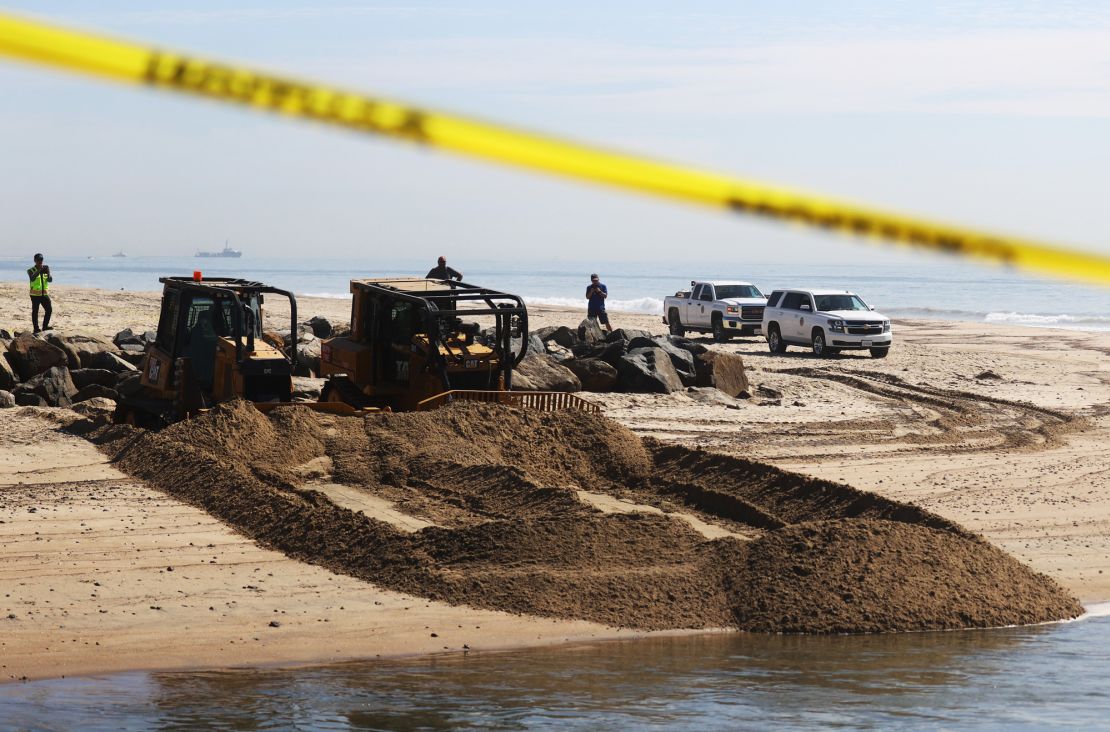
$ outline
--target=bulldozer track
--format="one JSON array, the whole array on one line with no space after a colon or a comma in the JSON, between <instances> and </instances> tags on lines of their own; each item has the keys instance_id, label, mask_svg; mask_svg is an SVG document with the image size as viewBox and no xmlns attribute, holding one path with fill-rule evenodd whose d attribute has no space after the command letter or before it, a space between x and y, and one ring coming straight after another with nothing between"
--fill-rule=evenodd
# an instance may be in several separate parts
<instances>
[{"instance_id":1,"label":"bulldozer track","mask_svg":"<svg viewBox=\"0 0 1110 732\"><path fill-rule=\"evenodd\" d=\"M833 432L850 432L869 426L879 428L869 432L885 443L902 442L912 445L911 450L923 445L942 446L950 452L971 452L992 449L1044 449L1061 443L1063 435L1084 425L1086 420L1073 414L1024 402L1003 399L965 391L912 384L892 374L873 372L846 373L806 367L774 370L773 373L834 382L898 404L916 413L918 425L927 429L913 429L906 435L876 435L885 423L881 420L865 421L861 424L845 423L824 424L821 428Z\"/></svg>"}]
</instances>

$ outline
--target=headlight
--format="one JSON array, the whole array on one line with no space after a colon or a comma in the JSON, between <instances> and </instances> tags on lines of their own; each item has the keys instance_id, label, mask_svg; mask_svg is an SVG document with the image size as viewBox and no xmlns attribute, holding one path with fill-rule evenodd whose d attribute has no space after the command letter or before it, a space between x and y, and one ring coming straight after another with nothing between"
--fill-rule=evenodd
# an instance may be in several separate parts
<instances>
[{"instance_id":1,"label":"headlight","mask_svg":"<svg viewBox=\"0 0 1110 732\"><path fill-rule=\"evenodd\" d=\"M739 308L736 306L726 306L726 313L731 314L735 314L739 313Z\"/></svg>"},{"instance_id":2,"label":"headlight","mask_svg":"<svg viewBox=\"0 0 1110 732\"><path fill-rule=\"evenodd\" d=\"M891 324L889 320L885 320L882 322L882 326L883 332L890 332L891 328Z\"/></svg>"},{"instance_id":3,"label":"headlight","mask_svg":"<svg viewBox=\"0 0 1110 732\"><path fill-rule=\"evenodd\" d=\"M833 320L829 322L829 327L831 331L835 332L844 333L844 321L840 320Z\"/></svg>"}]
</instances>

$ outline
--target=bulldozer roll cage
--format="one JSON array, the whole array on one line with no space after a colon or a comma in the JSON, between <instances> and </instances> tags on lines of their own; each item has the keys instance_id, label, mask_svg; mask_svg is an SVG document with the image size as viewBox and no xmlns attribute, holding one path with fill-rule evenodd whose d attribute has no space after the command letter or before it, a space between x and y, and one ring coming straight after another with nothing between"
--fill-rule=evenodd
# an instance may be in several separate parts
<instances>
[{"instance_id":1,"label":"bulldozer roll cage","mask_svg":"<svg viewBox=\"0 0 1110 732\"><path fill-rule=\"evenodd\" d=\"M526 356L528 344L528 311L520 296L460 281L417 278L376 278L350 281L352 293L357 289L369 294L374 300L389 298L413 304L423 315L424 331L432 345L431 356L442 370L444 363L437 347L446 346L447 334L443 330L446 318L492 316L495 320L495 348L502 354L500 369L504 377L506 388L511 388L512 371ZM521 348L518 354L512 354L512 341L514 332L520 336ZM358 336L373 338L373 334L362 333Z\"/></svg>"},{"instance_id":2,"label":"bulldozer roll cage","mask_svg":"<svg viewBox=\"0 0 1110 732\"><path fill-rule=\"evenodd\" d=\"M239 295L270 294L279 295L288 299L290 308L292 343L286 350L291 366L295 369L297 360L296 337L298 330L296 299L291 292L254 281L236 278L210 277L197 280L190 277L169 276L159 278L159 282L172 289L220 298L229 298L234 304L236 313L249 313L254 317L253 310L243 305ZM231 318L232 336L236 350L236 361L240 364L244 363L244 345L247 352L254 351L255 329L253 322L247 324L246 343L244 343L243 323L239 317ZM184 312L180 311L176 314L179 319L184 317Z\"/></svg>"}]
</instances>

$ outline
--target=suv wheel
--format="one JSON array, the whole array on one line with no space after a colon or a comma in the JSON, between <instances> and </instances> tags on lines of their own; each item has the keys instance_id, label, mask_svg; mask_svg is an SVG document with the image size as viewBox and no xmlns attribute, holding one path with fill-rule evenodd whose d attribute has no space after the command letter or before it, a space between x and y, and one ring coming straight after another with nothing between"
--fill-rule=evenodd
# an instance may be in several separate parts
<instances>
[{"instance_id":1,"label":"suv wheel","mask_svg":"<svg viewBox=\"0 0 1110 732\"><path fill-rule=\"evenodd\" d=\"M787 349L787 344L782 340L780 330L777 324L772 324L768 327L767 340L770 352L779 354L784 353Z\"/></svg>"},{"instance_id":2,"label":"suv wheel","mask_svg":"<svg viewBox=\"0 0 1110 732\"><path fill-rule=\"evenodd\" d=\"M725 329L723 323L723 318L720 316L715 316L712 321L712 334L715 341L722 342L729 340L729 334Z\"/></svg>"},{"instance_id":3,"label":"suv wheel","mask_svg":"<svg viewBox=\"0 0 1110 732\"><path fill-rule=\"evenodd\" d=\"M873 358L884 358L888 355L889 347L881 347L879 348L871 348L870 353Z\"/></svg>"},{"instance_id":4,"label":"suv wheel","mask_svg":"<svg viewBox=\"0 0 1110 732\"><path fill-rule=\"evenodd\" d=\"M826 345L825 336L823 330L819 329L814 329L812 340L812 349L813 355L819 358L825 357L831 355L830 350Z\"/></svg>"},{"instance_id":5,"label":"suv wheel","mask_svg":"<svg viewBox=\"0 0 1110 732\"><path fill-rule=\"evenodd\" d=\"M671 335L681 337L685 336L686 330L681 323L678 311L677 309L670 309L668 316L669 331Z\"/></svg>"}]
</instances>

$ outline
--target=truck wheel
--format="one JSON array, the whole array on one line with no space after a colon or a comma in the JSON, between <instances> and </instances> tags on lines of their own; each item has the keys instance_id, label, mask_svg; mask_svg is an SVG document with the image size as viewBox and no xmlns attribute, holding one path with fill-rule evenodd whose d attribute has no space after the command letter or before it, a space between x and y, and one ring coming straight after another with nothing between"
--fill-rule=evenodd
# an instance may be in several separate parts
<instances>
[{"instance_id":1,"label":"truck wheel","mask_svg":"<svg viewBox=\"0 0 1110 732\"><path fill-rule=\"evenodd\" d=\"M669 330L670 334L679 337L685 336L686 330L681 323L678 311L676 308L672 308L669 312L668 317Z\"/></svg>"},{"instance_id":2,"label":"truck wheel","mask_svg":"<svg viewBox=\"0 0 1110 732\"><path fill-rule=\"evenodd\" d=\"M889 347L880 347L878 348L870 348L870 353L873 358L884 358L888 355Z\"/></svg>"},{"instance_id":3,"label":"truck wheel","mask_svg":"<svg viewBox=\"0 0 1110 732\"><path fill-rule=\"evenodd\" d=\"M819 328L815 328L812 337L812 351L814 356L821 358L830 355L830 350L826 346L824 331Z\"/></svg>"},{"instance_id":4,"label":"truck wheel","mask_svg":"<svg viewBox=\"0 0 1110 732\"><path fill-rule=\"evenodd\" d=\"M712 334L715 341L720 342L725 342L729 340L730 334L725 329L723 323L723 318L718 315L714 315L712 322Z\"/></svg>"},{"instance_id":5,"label":"truck wheel","mask_svg":"<svg viewBox=\"0 0 1110 732\"><path fill-rule=\"evenodd\" d=\"M787 349L787 344L782 340L780 330L777 324L771 323L768 328L767 341L771 352L778 354L784 353Z\"/></svg>"}]
</instances>

